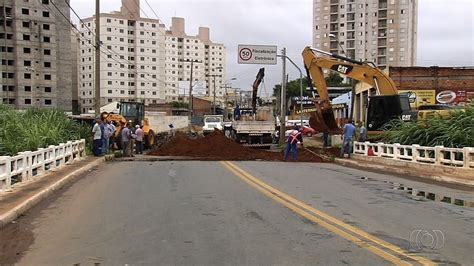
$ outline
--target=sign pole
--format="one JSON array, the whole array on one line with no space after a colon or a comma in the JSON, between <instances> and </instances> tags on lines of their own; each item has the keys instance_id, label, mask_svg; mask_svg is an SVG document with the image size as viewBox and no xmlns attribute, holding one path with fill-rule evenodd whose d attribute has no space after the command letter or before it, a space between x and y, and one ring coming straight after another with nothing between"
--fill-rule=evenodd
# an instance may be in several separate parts
<instances>
[{"instance_id":1,"label":"sign pole","mask_svg":"<svg viewBox=\"0 0 474 266\"><path fill-rule=\"evenodd\" d=\"M282 72L282 82L281 86L280 105L281 103L280 110L280 119L279 140L279 145L283 145L285 141L286 121L286 68L286 48L282 48L282 58L283 62L282 67L283 71Z\"/></svg>"}]
</instances>

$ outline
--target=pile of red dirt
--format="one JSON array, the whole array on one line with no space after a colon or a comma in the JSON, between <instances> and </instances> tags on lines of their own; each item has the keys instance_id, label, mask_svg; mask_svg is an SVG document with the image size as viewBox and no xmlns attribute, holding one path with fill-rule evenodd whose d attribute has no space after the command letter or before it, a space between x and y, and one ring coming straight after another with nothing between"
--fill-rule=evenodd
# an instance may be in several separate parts
<instances>
[{"instance_id":1,"label":"pile of red dirt","mask_svg":"<svg viewBox=\"0 0 474 266\"><path fill-rule=\"evenodd\" d=\"M249 148L239 144L233 140L226 137L222 131L216 130L214 132L204 137L192 139L182 133L177 135L169 141L160 146L159 148L150 152L149 155L164 156L181 156L190 157L203 160L252 160L275 161L283 161L283 152L274 152L263 150ZM305 150L300 149L298 152L299 161L306 162L323 162L322 158L311 153ZM289 156L289 160L293 157Z\"/></svg>"}]
</instances>

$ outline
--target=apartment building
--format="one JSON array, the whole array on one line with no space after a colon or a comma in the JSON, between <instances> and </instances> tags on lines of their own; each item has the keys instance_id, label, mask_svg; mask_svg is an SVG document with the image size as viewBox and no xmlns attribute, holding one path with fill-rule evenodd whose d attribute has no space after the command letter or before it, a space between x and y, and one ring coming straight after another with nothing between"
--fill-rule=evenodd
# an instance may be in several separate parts
<instances>
[{"instance_id":1,"label":"apartment building","mask_svg":"<svg viewBox=\"0 0 474 266\"><path fill-rule=\"evenodd\" d=\"M209 40L209 28L199 28L198 36L190 36L185 33L185 23L183 18L172 18L172 25L168 31L165 26L160 20L140 17L140 0L122 0L122 6L120 11L100 14L101 63L100 72L100 105L116 101L139 101L148 105L174 101L185 100L187 93L183 90L189 88L189 82L191 75L191 61L196 61L193 65L193 81L206 81L206 84L213 86L215 80L209 76L216 73L216 96L224 95L222 86L225 72L225 47L221 44L215 44ZM95 16L83 19L79 27L81 38L79 42L79 101L81 112L88 112L94 110L95 81Z\"/></svg>"},{"instance_id":2,"label":"apartment building","mask_svg":"<svg viewBox=\"0 0 474 266\"><path fill-rule=\"evenodd\" d=\"M59 108L67 111L71 110L72 93L71 86L71 68L70 39L69 8L65 1L55 1L54 5L48 0L27 1L9 0L3 0L0 4L0 18L2 26L0 30L1 84L0 98L3 103L13 106L17 109L24 109L32 107L51 108Z\"/></svg>"},{"instance_id":3,"label":"apartment building","mask_svg":"<svg viewBox=\"0 0 474 266\"><path fill-rule=\"evenodd\" d=\"M417 36L417 13L418 5L417 0L313 0L313 46L319 49L345 55L352 58L374 62L379 67L384 68L388 66L412 66L416 64Z\"/></svg>"},{"instance_id":4,"label":"apartment building","mask_svg":"<svg viewBox=\"0 0 474 266\"><path fill-rule=\"evenodd\" d=\"M193 61L193 82L205 82L206 86L205 94L214 98L214 88L216 98L222 100L225 93L224 83L226 76L226 50L224 45L212 42L210 39L210 29L206 27L199 27L197 36L187 35L185 31L185 22L184 18L173 17L170 29L166 31L166 61L167 101L173 101L181 99L186 99L189 91L189 82L191 74L191 61Z\"/></svg>"},{"instance_id":5,"label":"apartment building","mask_svg":"<svg viewBox=\"0 0 474 266\"><path fill-rule=\"evenodd\" d=\"M123 0L121 11L100 14L100 33L101 47L100 70L100 106L116 101L137 101L145 103L146 105L164 102L166 85L164 60L165 56L165 27L159 20L140 17L139 7L135 1ZM81 112L88 112L94 110L95 82L95 16L84 19L79 28L81 37L79 44L80 55L79 64L79 103Z\"/></svg>"}]
</instances>

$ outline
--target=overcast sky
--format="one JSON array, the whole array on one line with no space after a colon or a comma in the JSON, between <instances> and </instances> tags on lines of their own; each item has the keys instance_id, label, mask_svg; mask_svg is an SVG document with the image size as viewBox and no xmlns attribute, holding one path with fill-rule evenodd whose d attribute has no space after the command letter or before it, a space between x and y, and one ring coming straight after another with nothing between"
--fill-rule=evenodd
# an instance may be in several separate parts
<instances>
[{"instance_id":1,"label":"overcast sky","mask_svg":"<svg viewBox=\"0 0 474 266\"><path fill-rule=\"evenodd\" d=\"M186 34L196 36L199 26L205 26L211 29L211 41L222 43L227 47L227 78L237 77L232 86L244 89L249 89L255 77L260 66L256 65L237 65L237 44L264 44L277 45L279 50L283 47L287 47L287 55L302 67L300 53L305 46L311 45L312 33L312 0L147 0L163 22L169 27L173 16L186 18ZM417 65L424 66L438 65L443 66L474 66L474 0L419 0L418 51ZM266 92L270 95L274 84L281 82L282 77L281 62L274 66L265 66L266 70L265 86L261 93ZM95 0L71 0L71 4L81 17L88 17L93 16ZM108 12L120 9L121 0L101 0L101 12ZM141 0L142 17L156 18L145 0ZM299 74L293 66L288 66L290 80L298 78ZM71 17L76 21L72 12Z\"/></svg>"}]
</instances>

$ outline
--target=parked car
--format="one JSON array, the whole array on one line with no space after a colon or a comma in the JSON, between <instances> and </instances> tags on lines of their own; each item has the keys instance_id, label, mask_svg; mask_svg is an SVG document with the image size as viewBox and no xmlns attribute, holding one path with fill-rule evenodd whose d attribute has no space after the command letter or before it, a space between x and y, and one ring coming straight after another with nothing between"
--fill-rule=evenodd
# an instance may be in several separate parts
<instances>
[{"instance_id":1,"label":"parked car","mask_svg":"<svg viewBox=\"0 0 474 266\"><path fill-rule=\"evenodd\" d=\"M310 137L316 134L318 132L312 128L308 126L304 126L302 130L302 134L305 136Z\"/></svg>"}]
</instances>

